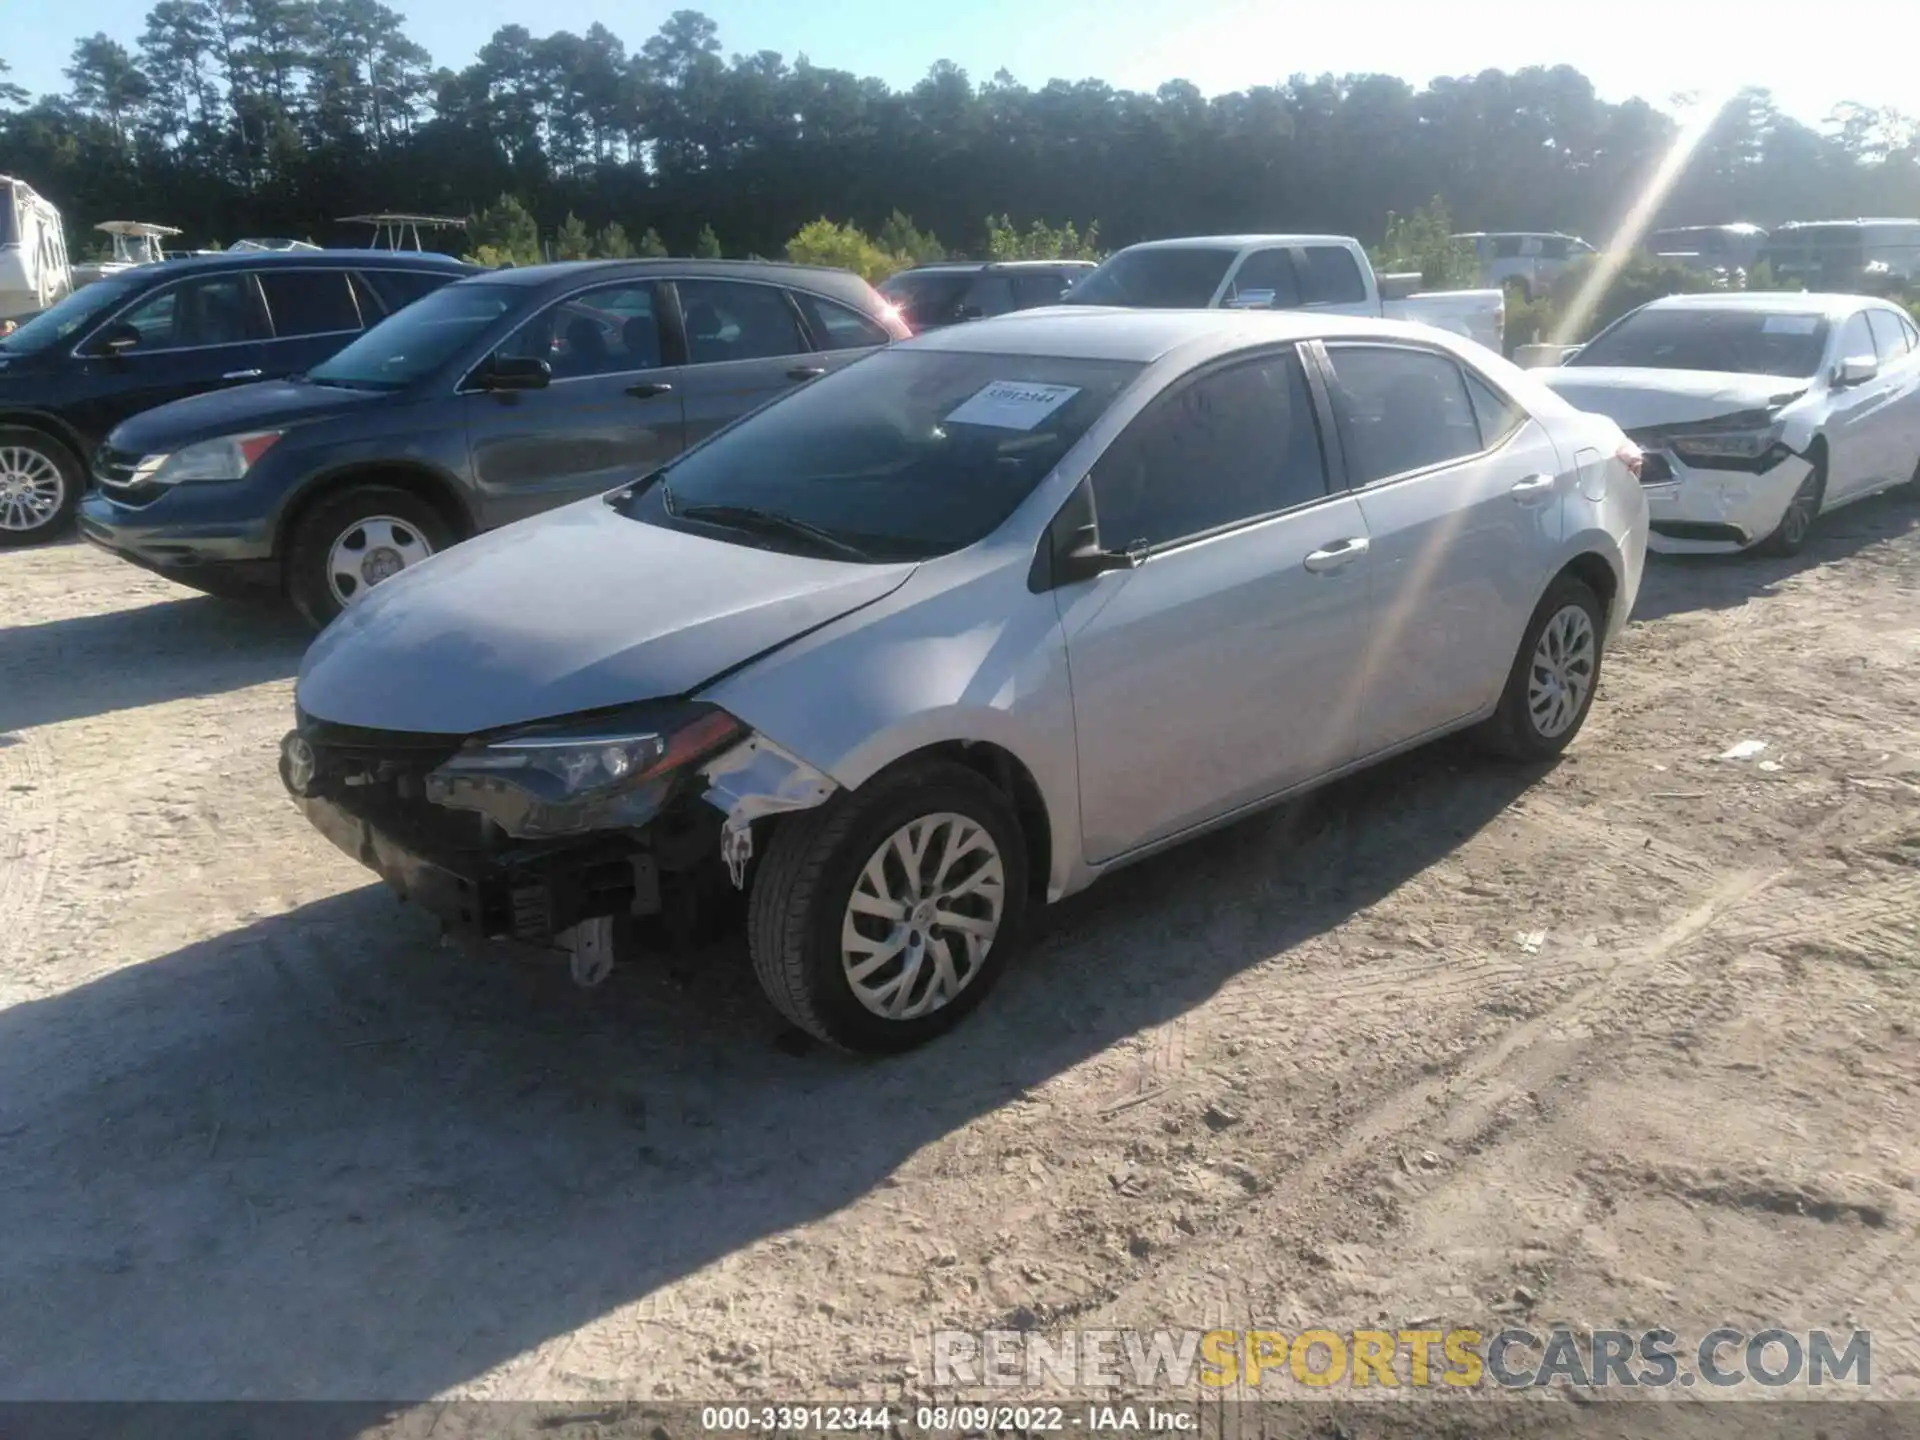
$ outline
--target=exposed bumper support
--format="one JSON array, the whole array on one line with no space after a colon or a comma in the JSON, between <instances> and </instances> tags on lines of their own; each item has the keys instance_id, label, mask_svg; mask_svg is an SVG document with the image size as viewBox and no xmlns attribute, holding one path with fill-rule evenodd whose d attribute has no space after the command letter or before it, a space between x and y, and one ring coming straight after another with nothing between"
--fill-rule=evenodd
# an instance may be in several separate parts
<instances>
[{"instance_id":1,"label":"exposed bumper support","mask_svg":"<svg viewBox=\"0 0 1920 1440\"><path fill-rule=\"evenodd\" d=\"M840 788L831 777L757 733L711 761L702 772L710 787L701 797L725 816L720 839L721 855L736 889L744 887L746 869L753 853L751 825L766 816L819 807Z\"/></svg>"}]
</instances>

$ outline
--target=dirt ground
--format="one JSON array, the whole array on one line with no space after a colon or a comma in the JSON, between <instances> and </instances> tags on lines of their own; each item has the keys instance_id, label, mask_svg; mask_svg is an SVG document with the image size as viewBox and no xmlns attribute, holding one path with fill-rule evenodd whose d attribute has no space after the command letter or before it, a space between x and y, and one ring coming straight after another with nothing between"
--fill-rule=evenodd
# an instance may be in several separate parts
<instances>
[{"instance_id":1,"label":"dirt ground","mask_svg":"<svg viewBox=\"0 0 1920 1440\"><path fill-rule=\"evenodd\" d=\"M988 1005L951 1038L899 1061L861 1064L791 1043L731 951L678 975L639 967L586 994L555 970L465 958L311 831L282 795L273 767L304 635L290 619L190 595L75 544L0 555L0 1398L868 1398L925 1393L928 1328L1475 1324L1872 1327L1875 1393L1920 1399L1920 1131L1920 502L1901 494L1832 516L1798 561L1655 562L1585 733L1558 767L1515 774L1446 744L1133 870L1064 905ZM1756 758L1717 759L1742 740L1766 742Z\"/></svg>"}]
</instances>

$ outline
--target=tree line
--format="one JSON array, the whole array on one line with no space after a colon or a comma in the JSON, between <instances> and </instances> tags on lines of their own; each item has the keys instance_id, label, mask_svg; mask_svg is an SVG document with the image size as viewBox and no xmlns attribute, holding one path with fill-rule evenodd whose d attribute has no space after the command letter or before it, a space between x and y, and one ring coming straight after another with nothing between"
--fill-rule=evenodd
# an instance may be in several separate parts
<instances>
[{"instance_id":1,"label":"tree line","mask_svg":"<svg viewBox=\"0 0 1920 1440\"><path fill-rule=\"evenodd\" d=\"M1089 80L1025 86L1004 70L981 82L944 60L908 89L768 51L725 56L712 19L679 10L635 50L598 23L582 35L502 26L464 69L439 68L381 0L158 0L132 43L97 33L73 45L64 93L32 98L11 82L0 57L0 171L23 176L64 209L75 245L102 218L146 219L180 226L201 245L254 233L343 241L337 217L382 208L476 216L511 196L546 246L774 255L820 218L918 243L923 253L988 253L991 215L1018 237L1035 221L1094 228L1105 247L1178 232L1328 230L1379 241L1390 213L1409 214L1439 193L1462 228L1564 229L1603 242L1673 143L1679 121L1642 99L1608 103L1569 65L1435 79L1423 87L1386 75L1303 75L1211 99L1181 79L1144 94ZM1661 207L1662 224L1920 213L1920 128L1899 113L1844 104L1820 127L1784 115L1764 90L1745 90L1722 111Z\"/></svg>"}]
</instances>

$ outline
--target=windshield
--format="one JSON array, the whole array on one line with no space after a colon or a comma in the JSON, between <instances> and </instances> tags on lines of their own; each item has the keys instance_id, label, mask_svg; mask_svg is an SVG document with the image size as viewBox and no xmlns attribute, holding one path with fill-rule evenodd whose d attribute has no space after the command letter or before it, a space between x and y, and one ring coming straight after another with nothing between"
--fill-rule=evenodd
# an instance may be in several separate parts
<instances>
[{"instance_id":1,"label":"windshield","mask_svg":"<svg viewBox=\"0 0 1920 1440\"><path fill-rule=\"evenodd\" d=\"M1628 316L1603 332L1565 363L1570 367L1618 367L1700 371L1810 378L1818 372L1828 339L1828 322L1821 316L1802 313L1771 313L1742 309L1646 310Z\"/></svg>"},{"instance_id":2,"label":"windshield","mask_svg":"<svg viewBox=\"0 0 1920 1440\"><path fill-rule=\"evenodd\" d=\"M903 272L890 277L877 287L880 293L897 307L908 320L932 321L951 317L977 272L967 271L945 271L941 272Z\"/></svg>"},{"instance_id":3,"label":"windshield","mask_svg":"<svg viewBox=\"0 0 1920 1440\"><path fill-rule=\"evenodd\" d=\"M308 379L316 383L358 389L398 390L435 372L454 359L529 293L524 287L466 283L447 285L405 307L308 373Z\"/></svg>"},{"instance_id":4,"label":"windshield","mask_svg":"<svg viewBox=\"0 0 1920 1440\"><path fill-rule=\"evenodd\" d=\"M1142 368L1130 362L909 350L882 351L823 377L734 425L614 503L629 518L695 533L733 532L754 545L875 562L927 559L969 546L994 531L1042 480Z\"/></svg>"},{"instance_id":5,"label":"windshield","mask_svg":"<svg viewBox=\"0 0 1920 1440\"><path fill-rule=\"evenodd\" d=\"M1076 283L1060 303L1145 308L1207 308L1238 252L1234 249L1183 247L1159 249L1144 248L1120 251Z\"/></svg>"},{"instance_id":6,"label":"windshield","mask_svg":"<svg viewBox=\"0 0 1920 1440\"><path fill-rule=\"evenodd\" d=\"M18 354L45 351L76 337L125 301L146 288L148 280L138 277L124 278L114 277L100 280L72 293L24 323L0 342L0 351Z\"/></svg>"}]
</instances>

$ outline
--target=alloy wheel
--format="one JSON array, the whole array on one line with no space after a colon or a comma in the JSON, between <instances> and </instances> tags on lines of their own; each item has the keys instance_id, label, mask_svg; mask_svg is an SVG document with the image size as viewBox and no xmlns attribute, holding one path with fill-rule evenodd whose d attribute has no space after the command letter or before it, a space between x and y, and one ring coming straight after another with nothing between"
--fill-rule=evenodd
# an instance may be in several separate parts
<instances>
[{"instance_id":1,"label":"alloy wheel","mask_svg":"<svg viewBox=\"0 0 1920 1440\"><path fill-rule=\"evenodd\" d=\"M1794 495L1780 523L1780 537L1787 546L1797 546L1805 540L1817 515L1819 500L1817 475L1810 475Z\"/></svg>"},{"instance_id":2,"label":"alloy wheel","mask_svg":"<svg viewBox=\"0 0 1920 1440\"><path fill-rule=\"evenodd\" d=\"M48 524L58 513L65 498L65 481L57 465L43 451L23 446L0 447L0 529L21 533L36 530Z\"/></svg>"},{"instance_id":3,"label":"alloy wheel","mask_svg":"<svg viewBox=\"0 0 1920 1440\"><path fill-rule=\"evenodd\" d=\"M843 973L854 995L867 1010L889 1020L912 1020L946 1007L976 978L998 933L1005 908L1005 867L998 847L985 826L962 814L943 812L920 817L899 828L874 851L855 881L843 919L841 942Z\"/></svg>"},{"instance_id":4,"label":"alloy wheel","mask_svg":"<svg viewBox=\"0 0 1920 1440\"><path fill-rule=\"evenodd\" d=\"M1552 740L1565 732L1581 714L1594 680L1597 658L1597 640L1591 616L1583 606L1569 603L1555 612L1541 632L1530 666L1527 706L1533 727L1542 738Z\"/></svg>"},{"instance_id":5,"label":"alloy wheel","mask_svg":"<svg viewBox=\"0 0 1920 1440\"><path fill-rule=\"evenodd\" d=\"M431 543L409 522L390 516L376 516L357 521L335 540L329 550L327 578L334 601L343 609L357 602L370 588L429 557L434 552Z\"/></svg>"}]
</instances>

